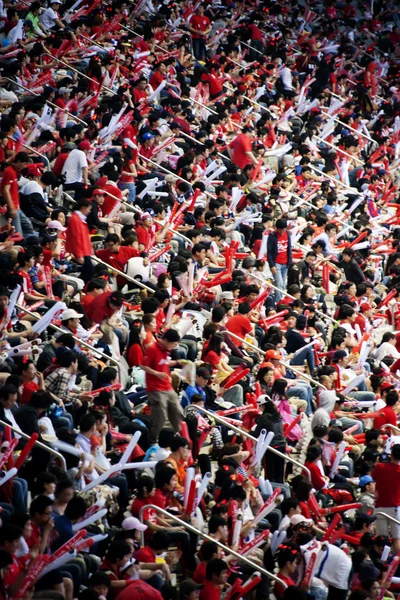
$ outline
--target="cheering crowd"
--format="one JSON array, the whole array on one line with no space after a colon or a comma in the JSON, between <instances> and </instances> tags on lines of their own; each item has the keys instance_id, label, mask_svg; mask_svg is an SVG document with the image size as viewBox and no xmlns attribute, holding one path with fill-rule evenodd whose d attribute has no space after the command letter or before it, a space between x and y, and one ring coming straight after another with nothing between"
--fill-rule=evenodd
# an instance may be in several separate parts
<instances>
[{"instance_id":1,"label":"cheering crowd","mask_svg":"<svg viewBox=\"0 0 400 600\"><path fill-rule=\"evenodd\" d=\"M311 0L307 3L287 0L191 1L0 0L0 600L306 600L379 600L397 597L400 586L400 335L400 0Z\"/></svg>"}]
</instances>

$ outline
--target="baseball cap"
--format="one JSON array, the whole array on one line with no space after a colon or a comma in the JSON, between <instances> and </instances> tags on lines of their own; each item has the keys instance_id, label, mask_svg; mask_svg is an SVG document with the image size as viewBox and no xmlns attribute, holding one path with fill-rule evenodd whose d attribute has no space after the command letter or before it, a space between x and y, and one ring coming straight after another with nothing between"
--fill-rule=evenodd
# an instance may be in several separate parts
<instances>
[{"instance_id":1,"label":"baseball cap","mask_svg":"<svg viewBox=\"0 0 400 600\"><path fill-rule=\"evenodd\" d=\"M380 571L374 564L371 560L364 560L361 564L359 568L359 573L358 573L360 581L368 581L377 579L381 575Z\"/></svg>"},{"instance_id":2,"label":"baseball cap","mask_svg":"<svg viewBox=\"0 0 400 600\"><path fill-rule=\"evenodd\" d=\"M147 141L145 140L153 139L154 137L153 133L147 132L143 134L141 139L143 140L141 141Z\"/></svg>"},{"instance_id":3,"label":"baseball cap","mask_svg":"<svg viewBox=\"0 0 400 600\"><path fill-rule=\"evenodd\" d=\"M265 358L275 360L281 360L282 358L281 354L275 350L269 349L265 354Z\"/></svg>"},{"instance_id":4,"label":"baseball cap","mask_svg":"<svg viewBox=\"0 0 400 600\"><path fill-rule=\"evenodd\" d=\"M41 177L42 173L39 168L35 165L31 165L26 168L26 172L28 176L37 177Z\"/></svg>"},{"instance_id":5,"label":"baseball cap","mask_svg":"<svg viewBox=\"0 0 400 600\"><path fill-rule=\"evenodd\" d=\"M43 235L41 236L41 240L42 244L52 243L53 242L57 240L57 235L56 233L52 233L49 231L44 231Z\"/></svg>"},{"instance_id":6,"label":"baseball cap","mask_svg":"<svg viewBox=\"0 0 400 600\"><path fill-rule=\"evenodd\" d=\"M134 530L143 531L147 530L148 526L140 522L138 518L132 517L128 517L123 520L121 525L123 530L127 531Z\"/></svg>"},{"instance_id":7,"label":"baseball cap","mask_svg":"<svg viewBox=\"0 0 400 600\"><path fill-rule=\"evenodd\" d=\"M65 309L61 315L61 321L77 318L81 318L85 315L79 313L73 309Z\"/></svg>"},{"instance_id":8,"label":"baseball cap","mask_svg":"<svg viewBox=\"0 0 400 600\"><path fill-rule=\"evenodd\" d=\"M294 526L298 525L300 523L304 522L309 524L313 524L313 520L311 519L306 519L303 515L299 514L294 514L290 519L290 524Z\"/></svg>"},{"instance_id":9,"label":"baseball cap","mask_svg":"<svg viewBox=\"0 0 400 600\"><path fill-rule=\"evenodd\" d=\"M70 93L73 91L72 88L65 87L61 87L59 90L59 94L63 94Z\"/></svg>"},{"instance_id":10,"label":"baseball cap","mask_svg":"<svg viewBox=\"0 0 400 600\"><path fill-rule=\"evenodd\" d=\"M72 150L76 148L76 144L72 142L67 142L62 146L62 150Z\"/></svg>"},{"instance_id":11,"label":"baseball cap","mask_svg":"<svg viewBox=\"0 0 400 600\"><path fill-rule=\"evenodd\" d=\"M262 405L266 403L271 398L266 394L261 394L257 399L257 404L261 406Z\"/></svg>"},{"instance_id":12,"label":"baseball cap","mask_svg":"<svg viewBox=\"0 0 400 600\"><path fill-rule=\"evenodd\" d=\"M355 518L355 529L360 528L365 524L369 525L374 522L375 522L377 517L373 515L370 515L366 513L356 513Z\"/></svg>"},{"instance_id":13,"label":"baseball cap","mask_svg":"<svg viewBox=\"0 0 400 600\"><path fill-rule=\"evenodd\" d=\"M384 382L380 384L380 388L382 392L383 391L387 390L391 388L394 388L394 385L392 383L388 382Z\"/></svg>"},{"instance_id":14,"label":"baseball cap","mask_svg":"<svg viewBox=\"0 0 400 600\"><path fill-rule=\"evenodd\" d=\"M90 142L88 140L84 140L80 142L79 147L80 150L90 150L91 148Z\"/></svg>"},{"instance_id":15,"label":"baseball cap","mask_svg":"<svg viewBox=\"0 0 400 600\"><path fill-rule=\"evenodd\" d=\"M98 195L104 195L106 192L103 190L99 188L98 188L94 190L92 194L93 196Z\"/></svg>"},{"instance_id":16,"label":"baseball cap","mask_svg":"<svg viewBox=\"0 0 400 600\"><path fill-rule=\"evenodd\" d=\"M361 477L359 481L359 487L361 487L361 488L368 484L373 482L374 481L372 477L368 475L365 475Z\"/></svg>"},{"instance_id":17,"label":"baseball cap","mask_svg":"<svg viewBox=\"0 0 400 600\"><path fill-rule=\"evenodd\" d=\"M333 361L337 361L341 359L346 357L347 355L346 351L342 350L336 350L334 356Z\"/></svg>"},{"instance_id":18,"label":"baseball cap","mask_svg":"<svg viewBox=\"0 0 400 600\"><path fill-rule=\"evenodd\" d=\"M62 232L67 230L66 229L66 228L62 226L60 222L56 220L52 220L47 224L47 228L50 229L55 229Z\"/></svg>"},{"instance_id":19,"label":"baseball cap","mask_svg":"<svg viewBox=\"0 0 400 600\"><path fill-rule=\"evenodd\" d=\"M180 596L181 600L182 600L186 597L192 592L203 588L203 584L198 584L196 583L192 580L187 579L187 580L182 581L180 585Z\"/></svg>"},{"instance_id":20,"label":"baseball cap","mask_svg":"<svg viewBox=\"0 0 400 600\"><path fill-rule=\"evenodd\" d=\"M360 305L360 308L363 313L364 312L368 311L373 309L373 308L369 303L365 302Z\"/></svg>"},{"instance_id":21,"label":"baseball cap","mask_svg":"<svg viewBox=\"0 0 400 600\"><path fill-rule=\"evenodd\" d=\"M145 212L141 215L141 220L144 220L148 218L154 218L154 212L151 210L149 210Z\"/></svg>"},{"instance_id":22,"label":"baseball cap","mask_svg":"<svg viewBox=\"0 0 400 600\"><path fill-rule=\"evenodd\" d=\"M170 129L181 129L181 127L178 123L174 121L175 122L173 122L169 125Z\"/></svg>"},{"instance_id":23,"label":"baseball cap","mask_svg":"<svg viewBox=\"0 0 400 600\"><path fill-rule=\"evenodd\" d=\"M77 434L75 434L72 430L67 427L61 427L57 432L57 436L58 440L62 441L69 444L74 445L76 441Z\"/></svg>"}]
</instances>

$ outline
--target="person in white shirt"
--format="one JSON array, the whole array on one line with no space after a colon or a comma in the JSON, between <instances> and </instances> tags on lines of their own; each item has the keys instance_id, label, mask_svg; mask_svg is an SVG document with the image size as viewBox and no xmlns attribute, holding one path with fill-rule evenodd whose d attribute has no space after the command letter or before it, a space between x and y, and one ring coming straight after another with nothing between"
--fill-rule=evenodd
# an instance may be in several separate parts
<instances>
[{"instance_id":1,"label":"person in white shirt","mask_svg":"<svg viewBox=\"0 0 400 600\"><path fill-rule=\"evenodd\" d=\"M285 67L282 70L280 74L280 79L286 94L292 97L296 95L296 91L293 85L291 68L295 65L295 58L289 57L286 61Z\"/></svg>"},{"instance_id":2,"label":"person in white shirt","mask_svg":"<svg viewBox=\"0 0 400 600\"><path fill-rule=\"evenodd\" d=\"M76 439L79 448L88 456L94 455L95 461L95 467L90 475L88 475L91 480L95 479L110 468L110 464L102 449L102 443L105 443L104 438L108 430L106 420L106 415L98 411L94 414L88 413L81 418L79 423L80 431ZM126 477L122 472L106 479L104 485L119 488L118 503L121 511L126 509L128 502L128 486ZM98 438L99 442L95 445L92 440ZM99 431L103 442L100 442Z\"/></svg>"},{"instance_id":3,"label":"person in white shirt","mask_svg":"<svg viewBox=\"0 0 400 600\"><path fill-rule=\"evenodd\" d=\"M50 0L49 7L41 14L40 21L41 25L45 31L53 30L56 26L61 29L64 29L65 27L56 11L57 7L62 4L61 0Z\"/></svg>"},{"instance_id":4,"label":"person in white shirt","mask_svg":"<svg viewBox=\"0 0 400 600\"><path fill-rule=\"evenodd\" d=\"M86 139L80 142L79 147L70 152L64 164L62 173L65 177L65 191L71 190L75 192L75 199L78 200L80 198L85 185L89 185L87 155L91 148L90 144Z\"/></svg>"}]
</instances>

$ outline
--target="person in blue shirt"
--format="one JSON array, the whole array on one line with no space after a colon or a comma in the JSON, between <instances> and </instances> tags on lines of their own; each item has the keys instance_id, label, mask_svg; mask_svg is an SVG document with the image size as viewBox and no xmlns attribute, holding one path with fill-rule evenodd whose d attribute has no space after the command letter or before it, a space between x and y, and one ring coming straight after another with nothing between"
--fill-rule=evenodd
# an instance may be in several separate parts
<instances>
[{"instance_id":1,"label":"person in blue shirt","mask_svg":"<svg viewBox=\"0 0 400 600\"><path fill-rule=\"evenodd\" d=\"M210 377L210 373L208 369L202 366L199 366L196 371L195 385L189 385L185 388L184 393L181 400L181 404L184 409L191 403L191 399L194 394L200 394L206 403L206 394L204 388L207 384Z\"/></svg>"}]
</instances>

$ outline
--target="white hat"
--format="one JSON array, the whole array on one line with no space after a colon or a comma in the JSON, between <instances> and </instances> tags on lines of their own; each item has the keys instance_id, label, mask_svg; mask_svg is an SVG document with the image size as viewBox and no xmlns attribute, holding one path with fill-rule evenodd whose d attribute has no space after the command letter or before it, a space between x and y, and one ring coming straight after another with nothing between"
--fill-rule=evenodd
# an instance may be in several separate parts
<instances>
[{"instance_id":1,"label":"white hat","mask_svg":"<svg viewBox=\"0 0 400 600\"><path fill-rule=\"evenodd\" d=\"M58 441L58 437L57 439L51 420L47 417L42 417L44 418L39 419L38 423L46 429L46 431L41 433L41 438L42 436L43 440L49 443Z\"/></svg>"},{"instance_id":2,"label":"white hat","mask_svg":"<svg viewBox=\"0 0 400 600\"><path fill-rule=\"evenodd\" d=\"M62 94L71 93L73 90L71 88L65 87L61 87L59 90L59 94L64 95Z\"/></svg>"},{"instance_id":3,"label":"white hat","mask_svg":"<svg viewBox=\"0 0 400 600\"><path fill-rule=\"evenodd\" d=\"M298 525L298 524L303 522L309 524L313 524L313 520L311 519L306 519L303 515L299 514L294 514L290 519L290 524L294 526Z\"/></svg>"},{"instance_id":4,"label":"white hat","mask_svg":"<svg viewBox=\"0 0 400 600\"><path fill-rule=\"evenodd\" d=\"M65 309L61 315L61 321L77 318L81 318L85 315L78 313L73 309Z\"/></svg>"},{"instance_id":5,"label":"white hat","mask_svg":"<svg viewBox=\"0 0 400 600\"><path fill-rule=\"evenodd\" d=\"M266 404L267 401L272 399L266 394L261 394L257 399L257 404L260 405Z\"/></svg>"},{"instance_id":6,"label":"white hat","mask_svg":"<svg viewBox=\"0 0 400 600\"><path fill-rule=\"evenodd\" d=\"M223 292L220 294L220 298L222 299L229 300L234 300L233 292L231 291L226 291L228 292Z\"/></svg>"},{"instance_id":7,"label":"white hat","mask_svg":"<svg viewBox=\"0 0 400 600\"><path fill-rule=\"evenodd\" d=\"M62 232L66 231L66 228L62 226L60 222L56 220L52 220L47 224L47 228L50 229L54 229L58 230Z\"/></svg>"},{"instance_id":8,"label":"white hat","mask_svg":"<svg viewBox=\"0 0 400 600\"><path fill-rule=\"evenodd\" d=\"M148 526L140 522L138 518L132 517L128 517L123 520L121 525L123 530L128 531L133 530L137 530L142 532L146 530L147 530Z\"/></svg>"}]
</instances>

